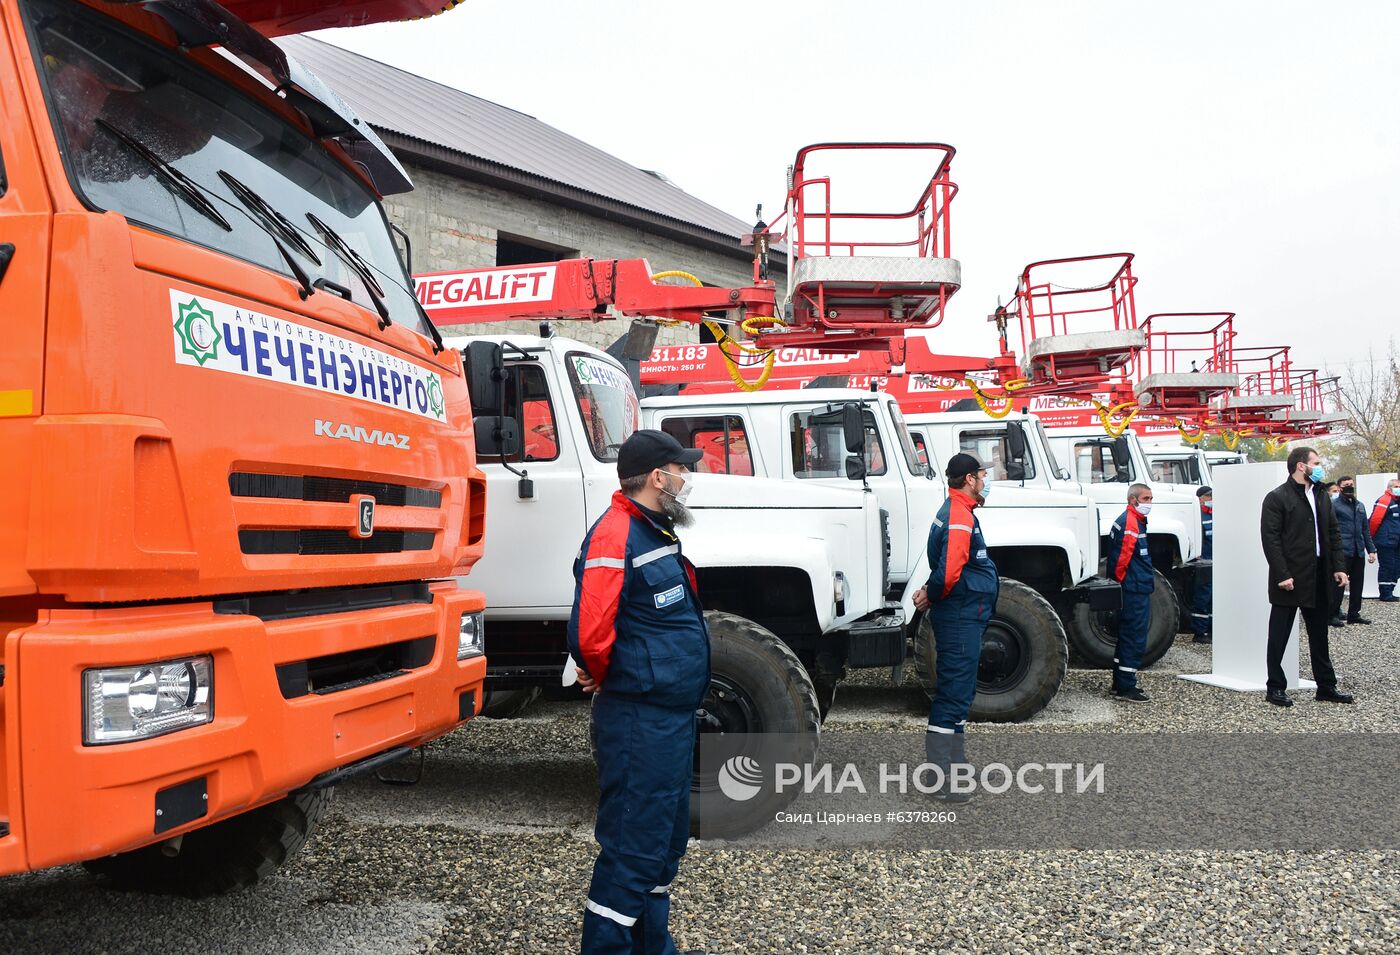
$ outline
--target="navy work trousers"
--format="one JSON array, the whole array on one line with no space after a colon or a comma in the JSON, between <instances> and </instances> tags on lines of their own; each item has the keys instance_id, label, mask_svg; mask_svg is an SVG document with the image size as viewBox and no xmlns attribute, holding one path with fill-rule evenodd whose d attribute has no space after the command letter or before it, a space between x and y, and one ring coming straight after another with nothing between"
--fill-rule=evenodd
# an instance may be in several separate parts
<instances>
[{"instance_id":1,"label":"navy work trousers","mask_svg":"<svg viewBox=\"0 0 1400 955\"><path fill-rule=\"evenodd\" d=\"M1122 607L1119 614L1119 632L1114 659L1113 686L1115 691L1123 692L1137 688L1137 675L1145 653L1151 621L1151 593L1132 593L1124 591L1122 595Z\"/></svg>"},{"instance_id":2,"label":"navy work trousers","mask_svg":"<svg viewBox=\"0 0 1400 955\"><path fill-rule=\"evenodd\" d=\"M581 951L586 955L673 955L677 950L668 930L669 890L686 847L689 831L689 805L696 726L695 709L673 709L612 697L603 691L594 700L592 715L600 794L595 836L600 846L585 907Z\"/></svg>"},{"instance_id":3,"label":"navy work trousers","mask_svg":"<svg viewBox=\"0 0 1400 955\"><path fill-rule=\"evenodd\" d=\"M1390 599L1394 594L1397 582L1400 577L1400 544L1386 547L1378 547L1378 579L1380 596L1385 599Z\"/></svg>"},{"instance_id":4,"label":"navy work trousers","mask_svg":"<svg viewBox=\"0 0 1400 955\"><path fill-rule=\"evenodd\" d=\"M1192 610L1192 628L1195 636L1202 639L1211 638L1213 631L1213 608L1212 603L1213 585L1211 581L1198 578L1195 583L1194 588Z\"/></svg>"},{"instance_id":5,"label":"navy work trousers","mask_svg":"<svg viewBox=\"0 0 1400 955\"><path fill-rule=\"evenodd\" d=\"M997 595L967 591L956 592L933 604L928 611L934 632L936 652L936 689L931 703L927 732L929 761L946 767L951 762L961 762L961 746L948 745L956 741L941 740L936 737L962 734L976 691L976 683L983 636L993 611Z\"/></svg>"}]
</instances>

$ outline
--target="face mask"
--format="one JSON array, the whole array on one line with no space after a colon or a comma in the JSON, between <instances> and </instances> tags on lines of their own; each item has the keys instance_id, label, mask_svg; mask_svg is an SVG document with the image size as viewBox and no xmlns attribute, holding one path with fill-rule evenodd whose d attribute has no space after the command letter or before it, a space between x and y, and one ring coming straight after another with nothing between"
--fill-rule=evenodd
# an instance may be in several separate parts
<instances>
[{"instance_id":1,"label":"face mask","mask_svg":"<svg viewBox=\"0 0 1400 955\"><path fill-rule=\"evenodd\" d=\"M1325 476L1323 467L1320 464L1313 467L1308 475L1313 484L1320 484L1323 480Z\"/></svg>"},{"instance_id":2,"label":"face mask","mask_svg":"<svg viewBox=\"0 0 1400 955\"><path fill-rule=\"evenodd\" d=\"M990 484L986 484L982 490L980 499L984 504L989 496L991 489Z\"/></svg>"},{"instance_id":3,"label":"face mask","mask_svg":"<svg viewBox=\"0 0 1400 955\"><path fill-rule=\"evenodd\" d=\"M1204 502L1202 505L1203 510L1207 512L1213 512L1213 504L1209 502Z\"/></svg>"},{"instance_id":4,"label":"face mask","mask_svg":"<svg viewBox=\"0 0 1400 955\"><path fill-rule=\"evenodd\" d=\"M1329 496L1335 502L1339 498L1340 494L1339 492L1331 492Z\"/></svg>"},{"instance_id":5,"label":"face mask","mask_svg":"<svg viewBox=\"0 0 1400 955\"><path fill-rule=\"evenodd\" d=\"M681 486L679 490L675 492L670 491L669 488L663 489L662 493L669 495L678 504L684 505L693 487L691 474L688 472L665 472L670 476L679 478L681 482Z\"/></svg>"},{"instance_id":6,"label":"face mask","mask_svg":"<svg viewBox=\"0 0 1400 955\"><path fill-rule=\"evenodd\" d=\"M1350 498L1355 496L1355 489L1352 485L1341 489L1342 496L1345 496Z\"/></svg>"},{"instance_id":7,"label":"face mask","mask_svg":"<svg viewBox=\"0 0 1400 955\"><path fill-rule=\"evenodd\" d=\"M1136 506L1137 510L1145 517L1149 515L1153 506L1151 503L1141 503Z\"/></svg>"}]
</instances>

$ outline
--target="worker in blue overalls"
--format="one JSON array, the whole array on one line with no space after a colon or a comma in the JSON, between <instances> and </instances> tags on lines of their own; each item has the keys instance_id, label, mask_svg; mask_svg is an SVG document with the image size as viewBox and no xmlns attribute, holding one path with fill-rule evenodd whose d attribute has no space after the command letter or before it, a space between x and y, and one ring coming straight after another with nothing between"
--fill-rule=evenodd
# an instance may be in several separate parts
<instances>
[{"instance_id":1,"label":"worker in blue overalls","mask_svg":"<svg viewBox=\"0 0 1400 955\"><path fill-rule=\"evenodd\" d=\"M914 596L915 606L930 615L936 645L936 686L926 732L927 761L943 770L944 783L934 794L949 801L963 801L970 796L948 784L951 767L966 763L964 729L975 694L982 639L998 599L999 580L974 510L987 500L986 470L971 454L957 453L949 461L945 472L949 494L932 523L928 543L930 579Z\"/></svg>"},{"instance_id":2,"label":"worker in blue overalls","mask_svg":"<svg viewBox=\"0 0 1400 955\"><path fill-rule=\"evenodd\" d=\"M1369 527L1379 558L1378 579L1381 602L1394 602L1400 599L1395 593L1397 582L1400 577L1400 476L1390 479L1386 490L1377 501L1372 510Z\"/></svg>"},{"instance_id":3,"label":"worker in blue overalls","mask_svg":"<svg viewBox=\"0 0 1400 955\"><path fill-rule=\"evenodd\" d=\"M1137 675L1144 656L1151 623L1151 596L1156 586L1150 554L1147 522L1153 500L1153 492L1148 485L1136 483L1129 487L1126 511L1115 520L1110 531L1108 557L1113 578L1122 585L1122 607L1119 614L1119 633L1115 651L1112 687L1116 698L1127 702L1146 703L1150 699L1137 685Z\"/></svg>"},{"instance_id":4,"label":"worker in blue overalls","mask_svg":"<svg viewBox=\"0 0 1400 955\"><path fill-rule=\"evenodd\" d=\"M1211 643L1213 639L1212 579L1208 576L1199 575L1195 578L1192 611L1192 624L1195 643ZM1206 560L1213 560L1213 496L1211 487L1205 486L1198 489L1197 494L1199 500L1203 542L1201 557Z\"/></svg>"},{"instance_id":5,"label":"worker in blue overalls","mask_svg":"<svg viewBox=\"0 0 1400 955\"><path fill-rule=\"evenodd\" d=\"M574 566L577 591L566 637L582 689L595 695L592 715L600 793L595 835L600 847L585 907L581 951L587 955L677 955L668 928L669 890L686 847L697 708L701 705L710 679L709 639L692 566L683 556L675 531L694 520L685 503L692 484L689 469L702 455L661 431L638 430L623 443L618 454L619 491L585 538Z\"/></svg>"}]
</instances>

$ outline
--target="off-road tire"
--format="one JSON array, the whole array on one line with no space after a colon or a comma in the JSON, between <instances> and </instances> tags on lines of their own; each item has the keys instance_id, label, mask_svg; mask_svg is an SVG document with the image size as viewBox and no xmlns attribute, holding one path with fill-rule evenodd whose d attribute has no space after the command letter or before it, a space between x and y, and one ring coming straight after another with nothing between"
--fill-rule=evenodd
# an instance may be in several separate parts
<instances>
[{"instance_id":1,"label":"off-road tire","mask_svg":"<svg viewBox=\"0 0 1400 955\"><path fill-rule=\"evenodd\" d=\"M1091 612L1086 603L1078 603L1071 606L1065 616L1065 628L1076 659L1088 667L1111 670L1116 646L1117 612ZM1175 642L1180 614L1176 590L1161 572L1154 570L1155 588L1151 598L1151 619L1142 668L1148 668L1162 658Z\"/></svg>"},{"instance_id":2,"label":"off-road tire","mask_svg":"<svg viewBox=\"0 0 1400 955\"><path fill-rule=\"evenodd\" d=\"M1023 665L1016 668L1014 681L992 688L979 678L978 689L967 718L973 722L1021 722L1041 711L1054 698L1063 682L1068 667L1068 644L1063 624L1049 602L1037 592L1019 581L1003 578L1000 582L1000 594L988 629L991 639L1013 639L1026 655ZM936 688L936 645L931 617L923 613L915 628L914 657L916 675L931 700ZM993 627L1001 628L999 633L991 633Z\"/></svg>"},{"instance_id":3,"label":"off-road tire","mask_svg":"<svg viewBox=\"0 0 1400 955\"><path fill-rule=\"evenodd\" d=\"M119 890L202 898L251 887L266 878L302 848L329 804L334 789L327 789L293 795L185 834L178 854L170 858L162 853L160 844L84 862L83 866Z\"/></svg>"},{"instance_id":4,"label":"off-road tire","mask_svg":"<svg viewBox=\"0 0 1400 955\"><path fill-rule=\"evenodd\" d=\"M488 690L484 696L483 706L479 716L495 719L511 719L523 715L541 696L542 690L538 686L503 690Z\"/></svg>"},{"instance_id":5,"label":"off-road tire","mask_svg":"<svg viewBox=\"0 0 1400 955\"><path fill-rule=\"evenodd\" d=\"M776 634L744 618L717 611L705 613L710 635L712 683L711 692L721 683L742 688L762 721L760 734L739 733L736 741L742 748L733 755L756 753L766 779L771 779L773 762L808 764L815 758L820 733L821 715L817 694L808 673L796 655ZM754 831L764 825L797 796L797 786L782 793L770 792L768 785L753 798L739 802L725 795L713 780L698 773L692 787L690 809L692 834L702 838L731 838ZM744 744L744 736L757 746Z\"/></svg>"}]
</instances>

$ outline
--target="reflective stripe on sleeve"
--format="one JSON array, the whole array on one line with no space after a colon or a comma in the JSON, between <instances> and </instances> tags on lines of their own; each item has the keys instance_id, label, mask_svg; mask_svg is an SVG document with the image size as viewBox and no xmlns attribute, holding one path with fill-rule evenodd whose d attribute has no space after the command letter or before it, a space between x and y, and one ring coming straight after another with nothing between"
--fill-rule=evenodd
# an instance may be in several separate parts
<instances>
[{"instance_id":1,"label":"reflective stripe on sleeve","mask_svg":"<svg viewBox=\"0 0 1400 955\"><path fill-rule=\"evenodd\" d=\"M625 568L626 563L625 559L621 558L600 557L586 560L583 565L584 569L599 567L606 567L620 569Z\"/></svg>"},{"instance_id":2,"label":"reflective stripe on sleeve","mask_svg":"<svg viewBox=\"0 0 1400 955\"><path fill-rule=\"evenodd\" d=\"M1119 671L1131 673L1135 673L1140 672L1135 668L1120 665L1117 668Z\"/></svg>"},{"instance_id":3,"label":"reflective stripe on sleeve","mask_svg":"<svg viewBox=\"0 0 1400 955\"><path fill-rule=\"evenodd\" d=\"M672 884L668 883L669 884L657 886L650 890L649 890L651 894L664 894L668 892Z\"/></svg>"}]
</instances>

